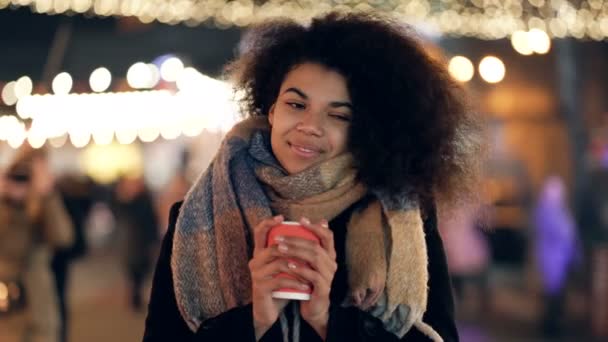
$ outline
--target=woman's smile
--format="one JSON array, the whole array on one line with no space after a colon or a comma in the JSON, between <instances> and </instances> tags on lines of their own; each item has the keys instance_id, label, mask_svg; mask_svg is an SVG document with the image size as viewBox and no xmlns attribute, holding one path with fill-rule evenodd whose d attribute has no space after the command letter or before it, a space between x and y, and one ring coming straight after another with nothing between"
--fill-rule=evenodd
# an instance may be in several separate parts
<instances>
[{"instance_id":1,"label":"woman's smile","mask_svg":"<svg viewBox=\"0 0 608 342\"><path fill-rule=\"evenodd\" d=\"M322 154L323 153L321 149L316 147L312 145L303 144L299 143L294 143L288 142L288 144L293 152L300 157L307 159L309 158L311 159L316 158Z\"/></svg>"}]
</instances>

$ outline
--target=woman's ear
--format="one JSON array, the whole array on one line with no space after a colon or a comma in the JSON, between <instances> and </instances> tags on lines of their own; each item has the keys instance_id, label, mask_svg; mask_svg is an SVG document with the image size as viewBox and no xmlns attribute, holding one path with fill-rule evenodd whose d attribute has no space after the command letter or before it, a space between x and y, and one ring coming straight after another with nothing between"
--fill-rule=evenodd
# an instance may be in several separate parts
<instances>
[{"instance_id":1,"label":"woman's ear","mask_svg":"<svg viewBox=\"0 0 608 342\"><path fill-rule=\"evenodd\" d=\"M272 126L273 125L274 115L274 111L276 103L273 103L269 110L268 117L269 124Z\"/></svg>"}]
</instances>

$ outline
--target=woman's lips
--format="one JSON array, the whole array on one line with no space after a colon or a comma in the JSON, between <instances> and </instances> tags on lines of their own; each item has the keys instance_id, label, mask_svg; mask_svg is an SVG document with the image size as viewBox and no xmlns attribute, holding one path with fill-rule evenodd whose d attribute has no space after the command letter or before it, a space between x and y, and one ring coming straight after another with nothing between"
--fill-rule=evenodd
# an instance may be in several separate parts
<instances>
[{"instance_id":1,"label":"woman's lips","mask_svg":"<svg viewBox=\"0 0 608 342\"><path fill-rule=\"evenodd\" d=\"M312 158L316 157L320 154L320 150L316 148L309 146L305 146L289 143L289 145L291 149L295 154L304 158Z\"/></svg>"}]
</instances>

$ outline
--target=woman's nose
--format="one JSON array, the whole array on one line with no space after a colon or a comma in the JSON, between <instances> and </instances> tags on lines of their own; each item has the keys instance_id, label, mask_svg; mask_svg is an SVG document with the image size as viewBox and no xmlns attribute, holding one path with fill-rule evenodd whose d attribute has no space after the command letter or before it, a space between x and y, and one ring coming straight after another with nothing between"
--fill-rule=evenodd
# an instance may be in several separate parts
<instances>
[{"instance_id":1,"label":"woman's nose","mask_svg":"<svg viewBox=\"0 0 608 342\"><path fill-rule=\"evenodd\" d=\"M321 114L310 111L303 116L301 121L297 124L296 129L301 132L310 135L321 136L323 133L323 129L322 116Z\"/></svg>"}]
</instances>

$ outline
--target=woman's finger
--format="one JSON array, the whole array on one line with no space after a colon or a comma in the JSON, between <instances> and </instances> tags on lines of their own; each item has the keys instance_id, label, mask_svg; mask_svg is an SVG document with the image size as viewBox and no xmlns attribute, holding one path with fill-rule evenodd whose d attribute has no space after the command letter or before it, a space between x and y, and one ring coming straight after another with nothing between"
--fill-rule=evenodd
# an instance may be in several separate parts
<instances>
[{"instance_id":1,"label":"woman's finger","mask_svg":"<svg viewBox=\"0 0 608 342\"><path fill-rule=\"evenodd\" d=\"M321 273L309 268L305 267L300 267L291 262L288 263L289 271L292 274L308 283L312 284L314 290L317 294L321 296L329 294L331 286L331 280L326 279Z\"/></svg>"},{"instance_id":2,"label":"woman's finger","mask_svg":"<svg viewBox=\"0 0 608 342\"><path fill-rule=\"evenodd\" d=\"M337 269L337 265L334 259L329 256L326 250L321 247L316 243L303 239L291 237L285 237L277 248L280 253L286 257L296 258L310 265L311 268L319 272L327 279L332 279Z\"/></svg>"},{"instance_id":3,"label":"woman's finger","mask_svg":"<svg viewBox=\"0 0 608 342\"><path fill-rule=\"evenodd\" d=\"M270 292L278 290L284 288L292 288L301 290L306 291L311 289L310 285L307 284L298 280L284 277L274 277L261 282L260 281L260 286L266 291L270 291Z\"/></svg>"},{"instance_id":4,"label":"woman's finger","mask_svg":"<svg viewBox=\"0 0 608 342\"><path fill-rule=\"evenodd\" d=\"M276 259L270 263L264 264L259 267L252 270L252 278L254 281L258 280L262 280L274 277L276 274L289 271L288 263L285 259L281 258L280 259Z\"/></svg>"},{"instance_id":5,"label":"woman's finger","mask_svg":"<svg viewBox=\"0 0 608 342\"><path fill-rule=\"evenodd\" d=\"M329 253L327 254L335 260L336 256L333 232L329 229L329 225L327 220L323 219L317 224L312 224L309 219L303 218L299 221L302 225L309 229L319 238L321 246Z\"/></svg>"},{"instance_id":6,"label":"woman's finger","mask_svg":"<svg viewBox=\"0 0 608 342\"><path fill-rule=\"evenodd\" d=\"M278 245L274 245L267 248L263 248L259 249L257 253L249 262L249 267L251 271L257 270L266 265L272 262L278 258L284 257L284 254L278 250Z\"/></svg>"},{"instance_id":7,"label":"woman's finger","mask_svg":"<svg viewBox=\"0 0 608 342\"><path fill-rule=\"evenodd\" d=\"M269 230L273 227L283 222L283 215L279 215L272 218L269 218L262 221L254 228L254 254L259 253L262 249L266 247L266 242Z\"/></svg>"}]
</instances>

